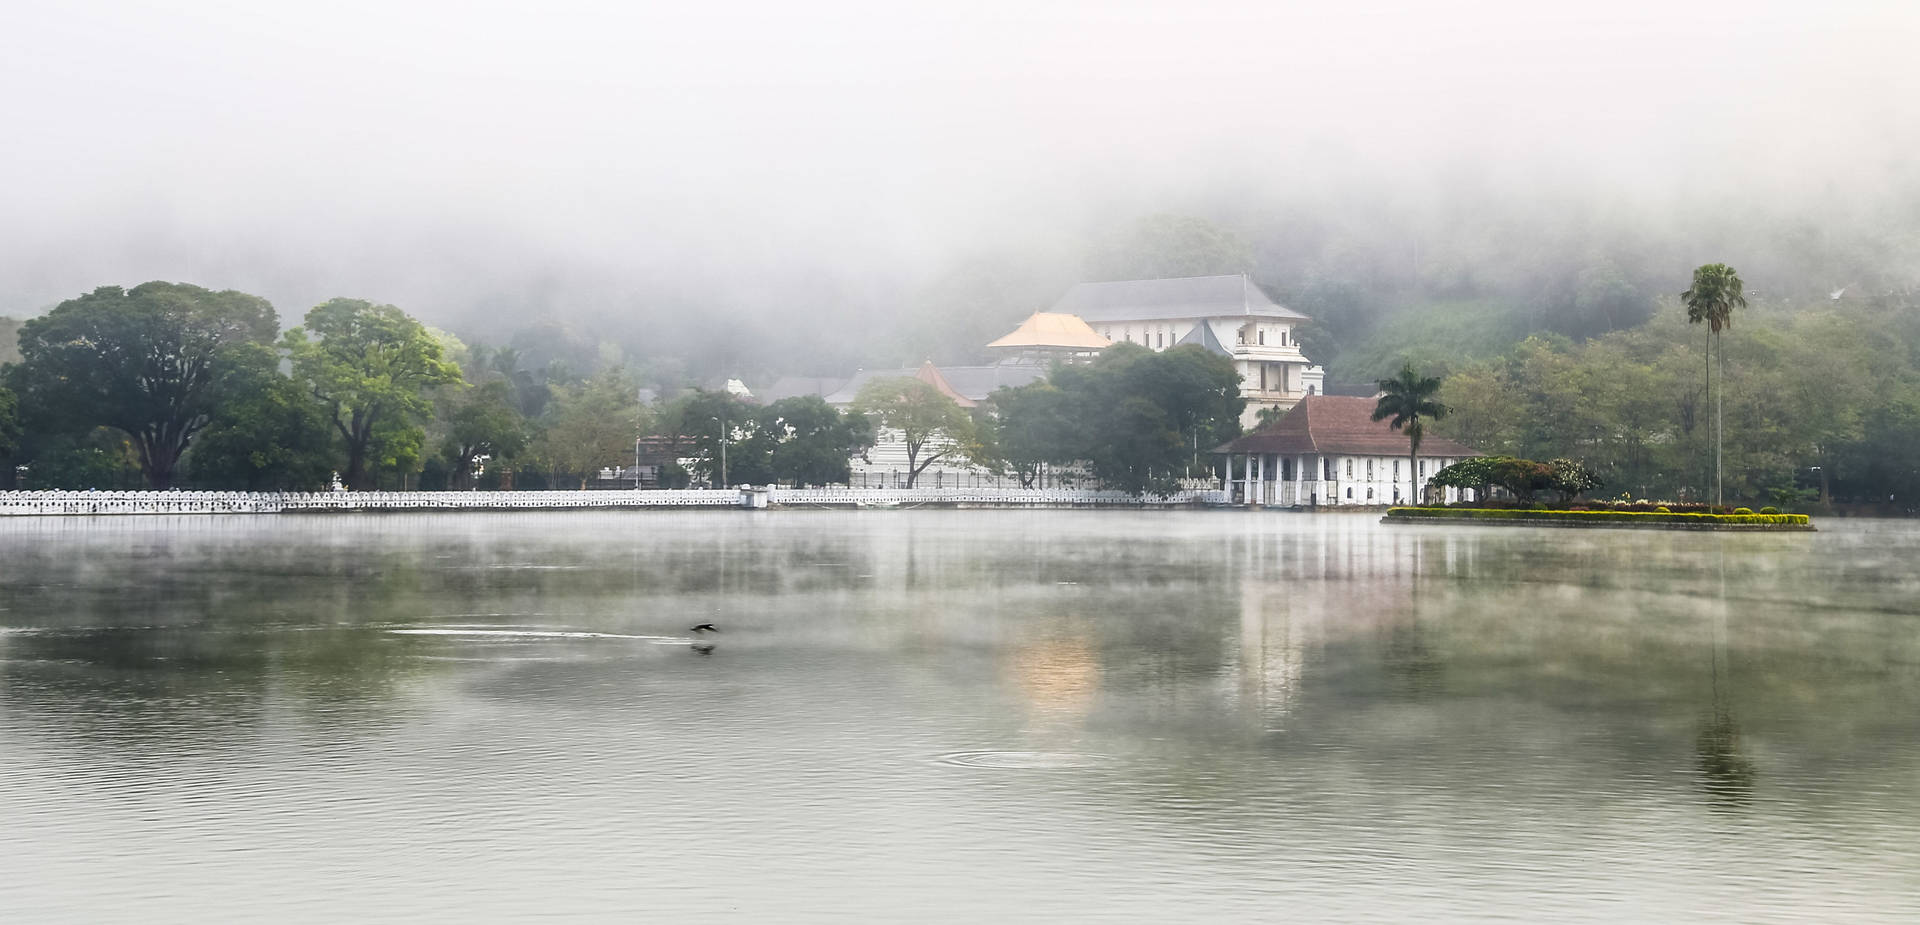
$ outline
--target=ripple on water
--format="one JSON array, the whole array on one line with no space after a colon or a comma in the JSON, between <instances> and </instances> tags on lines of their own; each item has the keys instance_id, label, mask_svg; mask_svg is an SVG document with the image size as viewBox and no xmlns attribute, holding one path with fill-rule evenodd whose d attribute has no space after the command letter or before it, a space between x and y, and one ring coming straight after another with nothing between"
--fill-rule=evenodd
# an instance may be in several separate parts
<instances>
[{"instance_id":1,"label":"ripple on water","mask_svg":"<svg viewBox=\"0 0 1920 925\"><path fill-rule=\"evenodd\" d=\"M934 759L935 763L958 767L998 770L1061 770L1110 768L1118 765L1118 760L1111 756L1087 753L1014 751L965 751L941 755Z\"/></svg>"}]
</instances>

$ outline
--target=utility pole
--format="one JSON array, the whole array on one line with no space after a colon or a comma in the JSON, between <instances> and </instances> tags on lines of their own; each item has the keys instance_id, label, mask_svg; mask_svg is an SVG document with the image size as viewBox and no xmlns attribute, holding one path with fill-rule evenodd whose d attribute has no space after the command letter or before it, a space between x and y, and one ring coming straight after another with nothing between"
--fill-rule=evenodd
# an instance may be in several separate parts
<instances>
[{"instance_id":1,"label":"utility pole","mask_svg":"<svg viewBox=\"0 0 1920 925\"><path fill-rule=\"evenodd\" d=\"M721 478L721 488L725 488L729 484L727 476L727 437L726 412L725 406L723 404L722 413L719 419L720 427L719 435L721 464L720 474Z\"/></svg>"}]
</instances>

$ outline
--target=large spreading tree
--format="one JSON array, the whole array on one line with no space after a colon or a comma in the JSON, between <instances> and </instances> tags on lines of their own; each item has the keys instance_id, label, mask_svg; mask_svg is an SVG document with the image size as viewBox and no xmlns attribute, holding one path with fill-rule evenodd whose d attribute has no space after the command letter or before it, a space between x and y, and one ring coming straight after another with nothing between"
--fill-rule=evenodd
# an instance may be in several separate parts
<instances>
[{"instance_id":1,"label":"large spreading tree","mask_svg":"<svg viewBox=\"0 0 1920 925\"><path fill-rule=\"evenodd\" d=\"M400 461L416 457L423 432L417 423L432 414L431 391L461 381L460 369L442 357L442 347L425 326L396 307L352 299L333 299L309 311L302 326L289 331L282 340L291 358L294 377L328 408L334 427L343 440L346 466L343 476L348 487L359 491L375 487L369 462Z\"/></svg>"},{"instance_id":2,"label":"large spreading tree","mask_svg":"<svg viewBox=\"0 0 1920 925\"><path fill-rule=\"evenodd\" d=\"M854 408L871 417L879 427L898 434L905 446L908 458L907 488L914 487L920 474L939 460L965 461L975 452L976 432L972 417L952 399L930 384L913 377L898 376L872 379L857 392Z\"/></svg>"},{"instance_id":3,"label":"large spreading tree","mask_svg":"<svg viewBox=\"0 0 1920 925\"><path fill-rule=\"evenodd\" d=\"M181 459L214 410L214 386L224 351L244 345L271 343L279 325L273 307L263 298L231 290L217 292L188 284L149 282L128 290L109 286L64 303L20 327L19 343L22 361L13 379L24 401L57 414L68 425L111 427L126 434L135 452L141 473L152 489L170 488Z\"/></svg>"}]
</instances>

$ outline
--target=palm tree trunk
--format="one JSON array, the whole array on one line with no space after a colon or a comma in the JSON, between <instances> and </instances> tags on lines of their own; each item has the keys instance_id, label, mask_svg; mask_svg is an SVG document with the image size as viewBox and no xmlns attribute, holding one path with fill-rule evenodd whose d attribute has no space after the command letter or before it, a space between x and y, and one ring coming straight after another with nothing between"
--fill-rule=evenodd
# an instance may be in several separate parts
<instances>
[{"instance_id":1,"label":"palm tree trunk","mask_svg":"<svg viewBox=\"0 0 1920 925\"><path fill-rule=\"evenodd\" d=\"M1723 477L1723 402L1725 385L1724 352L1724 344L1720 343L1721 350L1717 351L1720 367L1721 391L1715 394L1715 436L1716 440L1715 461L1716 506L1724 506ZM1716 332L1713 339L1719 343L1719 336Z\"/></svg>"}]
</instances>

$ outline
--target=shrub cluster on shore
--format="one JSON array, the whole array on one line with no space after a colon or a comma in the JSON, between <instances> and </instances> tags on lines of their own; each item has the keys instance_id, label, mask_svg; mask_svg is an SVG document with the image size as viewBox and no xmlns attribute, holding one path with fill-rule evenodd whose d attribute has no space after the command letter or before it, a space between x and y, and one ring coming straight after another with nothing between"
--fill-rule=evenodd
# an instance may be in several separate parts
<instances>
[{"instance_id":1,"label":"shrub cluster on shore","mask_svg":"<svg viewBox=\"0 0 1920 925\"><path fill-rule=\"evenodd\" d=\"M1618 510L1565 509L1459 506L1441 507L1396 507L1388 509L1387 516L1394 519L1441 519L1645 523L1708 525L1810 525L1810 517L1804 514L1755 513L1742 508L1745 513L1720 511Z\"/></svg>"}]
</instances>

